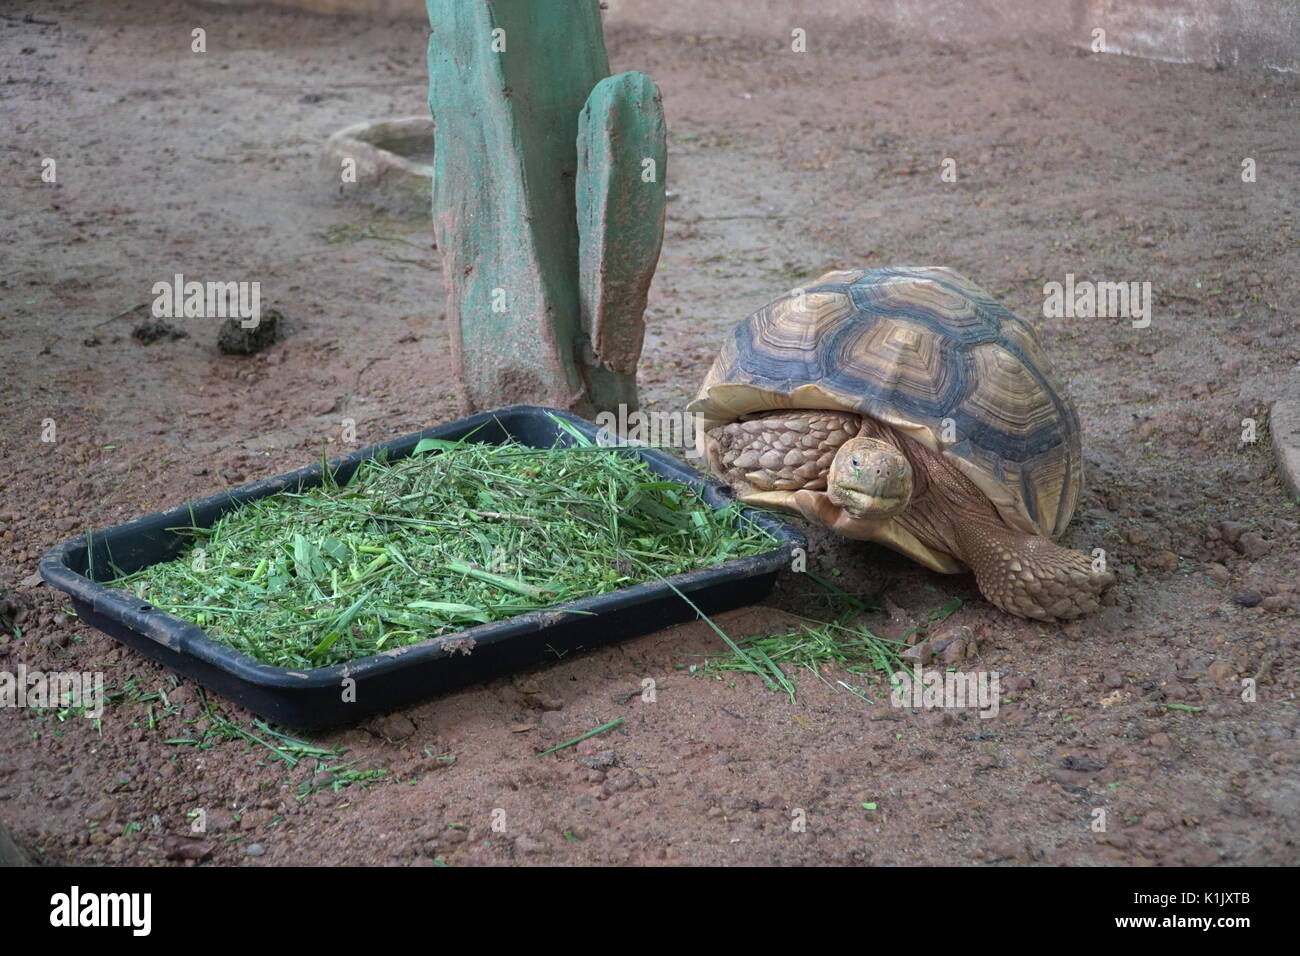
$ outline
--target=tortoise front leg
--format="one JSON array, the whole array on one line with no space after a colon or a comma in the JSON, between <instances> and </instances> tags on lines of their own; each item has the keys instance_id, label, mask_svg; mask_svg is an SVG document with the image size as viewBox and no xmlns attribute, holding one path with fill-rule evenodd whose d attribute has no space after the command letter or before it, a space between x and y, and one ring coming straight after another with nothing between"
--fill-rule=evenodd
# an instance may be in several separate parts
<instances>
[{"instance_id":1,"label":"tortoise front leg","mask_svg":"<svg viewBox=\"0 0 1300 956\"><path fill-rule=\"evenodd\" d=\"M988 600L1004 610L1022 617L1048 621L1071 619L1098 609L1103 593L1117 580L1112 571L1093 571L1091 559L1081 552L1061 547L1045 537L1016 532L999 523L965 519L952 522L961 559L975 574L980 590Z\"/></svg>"}]
</instances>

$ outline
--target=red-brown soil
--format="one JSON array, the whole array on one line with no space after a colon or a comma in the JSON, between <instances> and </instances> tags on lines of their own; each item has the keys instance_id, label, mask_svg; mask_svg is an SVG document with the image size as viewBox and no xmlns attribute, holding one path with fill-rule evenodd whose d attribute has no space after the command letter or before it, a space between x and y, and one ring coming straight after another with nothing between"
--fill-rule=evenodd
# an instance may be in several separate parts
<instances>
[{"instance_id":1,"label":"red-brown soil","mask_svg":"<svg viewBox=\"0 0 1300 956\"><path fill-rule=\"evenodd\" d=\"M902 710L864 702L803 672L795 704L745 674L721 680L687 668L724 648L702 623L670 630L452 695L314 742L344 749L353 771L387 773L296 800L300 783L329 784L310 760L290 769L257 744L235 739L204 750L166 742L202 732L197 690L65 614L63 596L32 580L41 553L84 527L102 527L338 452L344 417L365 444L457 417L441 281L430 230L332 200L315 164L326 135L351 122L424 110L423 31L407 25L170 3L49 1L40 9L57 27L0 21L0 94L8 133L0 160L5 242L0 281L0 587L20 609L17 628L0 636L0 669L105 670L110 690L166 691L172 706L128 695L109 707L100 724L14 708L0 711L0 809L21 844L45 863L163 863L190 829L190 811L207 811L209 861L221 864L453 863L1292 864L1299 862L1297 511L1274 480L1266 408L1297 366L1297 78L1103 57L1038 45L964 49L888 39L810 36L810 53L792 55L781 41L610 34L615 69L645 69L661 83L670 131L670 213L640 381L649 407L677 410L691 397L726 329L772 296L833 267L944 263L975 279L1036 325L1081 411L1089 484L1068 540L1078 548L1104 547L1122 576L1117 605L1064 628L1013 619L982 602L970 578L936 576L882 549L815 536L810 566L885 607L866 621L894 637L955 596L966 602L948 623L972 627L979 655L964 667L999 671L1007 698L998 716ZM187 338L140 346L129 334L153 284L180 272L198 279L255 280L291 327L286 340L252 360L219 355L214 324L190 319ZM1144 331L1117 319L1042 319L1042 285L1066 276L1152 282L1156 317ZM781 628L786 610L826 614L814 584L791 573L767 604L718 619L735 636ZM546 758L534 754L621 715L621 728ZM223 717L251 730L251 715L218 700ZM207 29L208 54L188 50L193 27ZM42 158L57 160L58 186L40 182ZM1256 445L1239 441L1246 417L1261 423ZM647 676L658 682L654 704L634 694ZM1242 701L1242 677L1258 680L1258 701ZM1242 158L1257 160L1257 182L1241 182ZM55 419L58 441L41 443L42 420ZM946 157L957 160L957 183L939 179ZM1092 831L1095 808L1107 810L1107 832Z\"/></svg>"}]
</instances>

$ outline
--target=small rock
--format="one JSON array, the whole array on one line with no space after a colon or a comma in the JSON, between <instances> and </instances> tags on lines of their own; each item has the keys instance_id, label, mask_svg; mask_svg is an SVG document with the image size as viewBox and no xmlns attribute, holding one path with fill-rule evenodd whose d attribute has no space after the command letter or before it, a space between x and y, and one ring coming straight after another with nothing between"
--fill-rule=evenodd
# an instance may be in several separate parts
<instances>
[{"instance_id":1,"label":"small rock","mask_svg":"<svg viewBox=\"0 0 1300 956\"><path fill-rule=\"evenodd\" d=\"M1216 682L1220 682L1233 676L1234 670L1231 664L1225 661L1215 661L1207 667L1206 672L1209 677Z\"/></svg>"},{"instance_id":2,"label":"small rock","mask_svg":"<svg viewBox=\"0 0 1300 956\"><path fill-rule=\"evenodd\" d=\"M250 843L245 849L245 854L250 857L262 857L266 852L266 847L260 843Z\"/></svg>"},{"instance_id":3,"label":"small rock","mask_svg":"<svg viewBox=\"0 0 1300 956\"><path fill-rule=\"evenodd\" d=\"M211 856L215 849L215 845L208 841L198 838L169 835L163 839L162 849L166 859L176 861L189 860L202 861Z\"/></svg>"},{"instance_id":4,"label":"small rock","mask_svg":"<svg viewBox=\"0 0 1300 956\"><path fill-rule=\"evenodd\" d=\"M1149 248L1156 246L1156 240L1153 236L1147 235L1139 235L1136 240L1138 247Z\"/></svg>"},{"instance_id":5,"label":"small rock","mask_svg":"<svg viewBox=\"0 0 1300 956\"><path fill-rule=\"evenodd\" d=\"M1227 583L1230 579L1231 575L1227 568L1223 565L1218 563L1211 563L1206 566L1205 571L1207 577L1219 583Z\"/></svg>"},{"instance_id":6,"label":"small rock","mask_svg":"<svg viewBox=\"0 0 1300 956\"><path fill-rule=\"evenodd\" d=\"M1020 855L1021 850L1011 840L995 840L989 844L985 851L985 859L989 862L1012 860Z\"/></svg>"},{"instance_id":7,"label":"small rock","mask_svg":"<svg viewBox=\"0 0 1300 956\"><path fill-rule=\"evenodd\" d=\"M1261 604L1263 597L1258 590L1251 589L1245 589L1234 594L1232 600L1241 607L1255 607Z\"/></svg>"},{"instance_id":8,"label":"small rock","mask_svg":"<svg viewBox=\"0 0 1300 956\"><path fill-rule=\"evenodd\" d=\"M1234 546L1242 554L1251 559L1256 559L1266 554L1270 549L1269 544L1258 532L1244 532Z\"/></svg>"},{"instance_id":9,"label":"small rock","mask_svg":"<svg viewBox=\"0 0 1300 956\"><path fill-rule=\"evenodd\" d=\"M1231 521L1222 521L1219 525L1220 537L1229 544L1235 546L1246 529L1245 525L1239 522Z\"/></svg>"},{"instance_id":10,"label":"small rock","mask_svg":"<svg viewBox=\"0 0 1300 956\"><path fill-rule=\"evenodd\" d=\"M1106 768L1106 761L1099 759L1068 755L1062 759L1061 763L1064 770L1091 774Z\"/></svg>"},{"instance_id":11,"label":"small rock","mask_svg":"<svg viewBox=\"0 0 1300 956\"><path fill-rule=\"evenodd\" d=\"M1122 688L1125 682L1123 676L1117 671L1110 671L1105 673L1103 678L1105 687L1109 689L1115 689Z\"/></svg>"},{"instance_id":12,"label":"small rock","mask_svg":"<svg viewBox=\"0 0 1300 956\"><path fill-rule=\"evenodd\" d=\"M439 823L428 823L416 829L414 834L417 840L425 843L435 841L441 836L445 828Z\"/></svg>"},{"instance_id":13,"label":"small rock","mask_svg":"<svg viewBox=\"0 0 1300 956\"><path fill-rule=\"evenodd\" d=\"M636 785L638 779L634 773L626 772L610 777L608 775L604 783L604 791L610 794L627 791Z\"/></svg>"},{"instance_id":14,"label":"small rock","mask_svg":"<svg viewBox=\"0 0 1300 956\"><path fill-rule=\"evenodd\" d=\"M579 764L594 770L602 770L616 765L617 761L615 751L611 750L603 750L596 754L589 756L580 756L574 759Z\"/></svg>"},{"instance_id":15,"label":"small rock","mask_svg":"<svg viewBox=\"0 0 1300 956\"><path fill-rule=\"evenodd\" d=\"M968 652L968 644L963 638L956 638L946 645L940 655L940 659L945 667L954 667L960 664L966 659Z\"/></svg>"},{"instance_id":16,"label":"small rock","mask_svg":"<svg viewBox=\"0 0 1300 956\"><path fill-rule=\"evenodd\" d=\"M547 850L546 844L538 840L532 838L525 834L521 834L514 839L514 848L517 853L527 855L531 855L543 852Z\"/></svg>"},{"instance_id":17,"label":"small rock","mask_svg":"<svg viewBox=\"0 0 1300 956\"><path fill-rule=\"evenodd\" d=\"M113 816L115 812L115 806L111 800L104 799L98 802L86 810L86 819L89 820L103 822Z\"/></svg>"},{"instance_id":18,"label":"small rock","mask_svg":"<svg viewBox=\"0 0 1300 956\"><path fill-rule=\"evenodd\" d=\"M972 653L971 648L974 643L974 632L968 625L954 625L946 628L927 640L933 652L938 655L945 666L956 666Z\"/></svg>"},{"instance_id":19,"label":"small rock","mask_svg":"<svg viewBox=\"0 0 1300 956\"><path fill-rule=\"evenodd\" d=\"M1145 565L1154 570L1172 571L1177 569L1178 565L1178 556L1171 551L1163 550L1156 553L1146 560Z\"/></svg>"},{"instance_id":20,"label":"small rock","mask_svg":"<svg viewBox=\"0 0 1300 956\"><path fill-rule=\"evenodd\" d=\"M393 742L406 739L416 732L416 726L409 718L401 714L395 714L379 718L372 725L374 732Z\"/></svg>"},{"instance_id":21,"label":"small rock","mask_svg":"<svg viewBox=\"0 0 1300 956\"><path fill-rule=\"evenodd\" d=\"M935 649L928 640L918 643L908 648L899 655L901 659L909 661L914 661L920 664L928 663L935 653Z\"/></svg>"},{"instance_id":22,"label":"small rock","mask_svg":"<svg viewBox=\"0 0 1300 956\"><path fill-rule=\"evenodd\" d=\"M1292 608L1294 599L1286 595L1275 595L1264 598L1261 605L1266 611L1284 611Z\"/></svg>"},{"instance_id":23,"label":"small rock","mask_svg":"<svg viewBox=\"0 0 1300 956\"><path fill-rule=\"evenodd\" d=\"M1167 815L1159 811L1154 811L1143 816L1142 823L1147 828L1156 832L1162 832L1169 829L1172 825L1171 821Z\"/></svg>"},{"instance_id":24,"label":"small rock","mask_svg":"<svg viewBox=\"0 0 1300 956\"><path fill-rule=\"evenodd\" d=\"M212 810L205 813L204 832L210 834L219 834L227 832L236 826L232 815L222 810Z\"/></svg>"}]
</instances>

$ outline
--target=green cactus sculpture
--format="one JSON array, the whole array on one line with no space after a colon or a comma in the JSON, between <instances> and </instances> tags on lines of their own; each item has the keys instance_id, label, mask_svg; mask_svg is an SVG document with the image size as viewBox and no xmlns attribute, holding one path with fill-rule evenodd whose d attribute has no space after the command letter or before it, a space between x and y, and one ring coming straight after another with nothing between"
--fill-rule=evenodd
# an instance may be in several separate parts
<instances>
[{"instance_id":1,"label":"green cactus sculpture","mask_svg":"<svg viewBox=\"0 0 1300 956\"><path fill-rule=\"evenodd\" d=\"M427 0L431 29L428 60L430 109L436 126L432 211L449 299L448 309L464 411L518 402L553 405L587 415L637 404L635 372L642 345L644 307L662 242L665 200L666 135L659 92L649 77L636 72L609 77L597 0Z\"/></svg>"}]
</instances>

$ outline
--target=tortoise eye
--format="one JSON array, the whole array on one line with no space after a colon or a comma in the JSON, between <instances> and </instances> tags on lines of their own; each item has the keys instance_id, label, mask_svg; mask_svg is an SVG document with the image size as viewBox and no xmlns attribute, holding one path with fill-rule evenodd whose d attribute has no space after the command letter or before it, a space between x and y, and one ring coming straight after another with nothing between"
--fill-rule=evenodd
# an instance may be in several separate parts
<instances>
[{"instance_id":1,"label":"tortoise eye","mask_svg":"<svg viewBox=\"0 0 1300 956\"><path fill-rule=\"evenodd\" d=\"M861 467L858 458L854 457L851 460L851 466L855 468Z\"/></svg>"}]
</instances>

